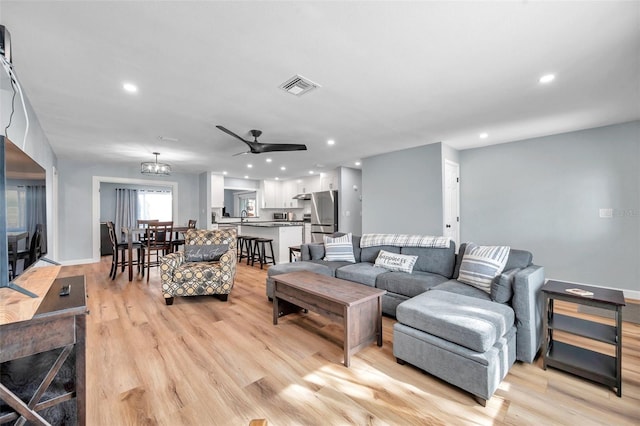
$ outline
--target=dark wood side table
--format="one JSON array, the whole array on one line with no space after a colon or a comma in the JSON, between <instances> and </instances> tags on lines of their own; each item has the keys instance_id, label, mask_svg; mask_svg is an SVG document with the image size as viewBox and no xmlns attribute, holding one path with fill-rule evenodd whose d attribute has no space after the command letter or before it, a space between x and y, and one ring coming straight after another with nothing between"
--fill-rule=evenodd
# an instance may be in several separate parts
<instances>
[{"instance_id":1,"label":"dark wood side table","mask_svg":"<svg viewBox=\"0 0 640 426\"><path fill-rule=\"evenodd\" d=\"M7 387L0 383L0 398L16 411L0 416L0 424L22 417L36 425L49 425L47 421L38 414L39 411L76 397L77 424L83 426L86 422L86 410L85 367L86 363L85 344L86 316L86 296L84 275L55 279L31 319L4 324L0 328L2 338L0 356L1 363L57 349L63 349L42 382L28 403L24 403ZM42 396L53 381L67 358L75 349L75 389L45 401L41 401ZM70 285L70 294L66 296L59 296L60 290L63 285Z\"/></svg>"},{"instance_id":2,"label":"dark wood side table","mask_svg":"<svg viewBox=\"0 0 640 426\"><path fill-rule=\"evenodd\" d=\"M295 252L300 253L301 251L301 246L297 245L299 246L290 246L289 249L289 261L290 263L293 262L294 251Z\"/></svg>"},{"instance_id":3,"label":"dark wood side table","mask_svg":"<svg viewBox=\"0 0 640 426\"><path fill-rule=\"evenodd\" d=\"M550 280L541 288L545 298L545 303L543 352L543 367L546 371L547 366L557 368L587 379L610 386L616 389L617 396L622 397L621 361L622 357L622 308L625 304L624 296L621 291L597 287ZM592 306L608 310L614 311L615 325L608 325L560 314L554 313L554 300L560 300L572 303ZM615 356L611 356L555 340L554 335L555 330L561 331L613 345L615 349ZM580 289L594 294L585 296L570 293L570 289Z\"/></svg>"}]
</instances>

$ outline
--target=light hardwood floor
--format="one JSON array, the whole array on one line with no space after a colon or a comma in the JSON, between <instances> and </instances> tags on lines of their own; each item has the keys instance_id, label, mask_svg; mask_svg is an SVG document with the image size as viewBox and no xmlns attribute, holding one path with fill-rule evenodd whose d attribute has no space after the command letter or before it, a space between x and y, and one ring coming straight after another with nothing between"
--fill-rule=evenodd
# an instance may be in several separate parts
<instances>
[{"instance_id":1,"label":"light hardwood floor","mask_svg":"<svg viewBox=\"0 0 640 426\"><path fill-rule=\"evenodd\" d=\"M265 269L239 266L234 288L227 303L209 296L177 298L172 306L166 306L162 298L157 270L152 270L150 283L138 276L131 284L123 273L113 282L108 277L110 263L106 256L100 264L63 267L61 276L86 275L88 297L87 356L88 425L247 425L251 419L264 418L272 425L299 425L388 424L392 425L513 424L619 425L640 423L640 326L629 323L623 324L623 397L619 399L611 389L552 369L543 371L540 358L533 364L516 363L484 409L468 394L410 366L397 364L392 351L394 318L383 317L384 346L380 348L374 344L352 357L350 369L342 366L342 327L314 313L287 316L277 327L272 325L271 303L265 297Z\"/></svg>"}]
</instances>

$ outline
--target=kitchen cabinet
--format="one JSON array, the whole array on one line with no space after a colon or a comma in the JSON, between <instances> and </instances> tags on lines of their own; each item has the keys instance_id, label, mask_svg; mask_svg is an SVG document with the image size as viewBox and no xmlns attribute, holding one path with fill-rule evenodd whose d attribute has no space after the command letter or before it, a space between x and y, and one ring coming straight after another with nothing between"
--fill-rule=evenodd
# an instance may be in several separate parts
<instances>
[{"instance_id":1,"label":"kitchen cabinet","mask_svg":"<svg viewBox=\"0 0 640 426\"><path fill-rule=\"evenodd\" d=\"M298 194L298 185L296 180L289 180L282 183L282 202L283 200L282 207L285 208L297 208L299 207L297 199L292 198Z\"/></svg>"},{"instance_id":2,"label":"kitchen cabinet","mask_svg":"<svg viewBox=\"0 0 640 426\"><path fill-rule=\"evenodd\" d=\"M280 182L276 181L265 180L263 183L263 208L282 208L283 206L281 184Z\"/></svg>"},{"instance_id":3,"label":"kitchen cabinet","mask_svg":"<svg viewBox=\"0 0 640 426\"><path fill-rule=\"evenodd\" d=\"M306 177L298 181L298 193L311 193L320 191L320 175L316 176L312 176Z\"/></svg>"},{"instance_id":4,"label":"kitchen cabinet","mask_svg":"<svg viewBox=\"0 0 640 426\"><path fill-rule=\"evenodd\" d=\"M337 190L338 188L336 175L334 171L321 174L320 179L320 191Z\"/></svg>"},{"instance_id":5,"label":"kitchen cabinet","mask_svg":"<svg viewBox=\"0 0 640 426\"><path fill-rule=\"evenodd\" d=\"M224 206L224 176L222 175L211 174L211 207L220 208Z\"/></svg>"}]
</instances>

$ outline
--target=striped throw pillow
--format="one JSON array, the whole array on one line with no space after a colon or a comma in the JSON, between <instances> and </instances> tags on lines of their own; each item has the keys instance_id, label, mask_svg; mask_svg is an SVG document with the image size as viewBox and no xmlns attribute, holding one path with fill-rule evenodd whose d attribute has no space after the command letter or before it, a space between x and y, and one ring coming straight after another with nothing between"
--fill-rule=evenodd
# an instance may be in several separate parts
<instances>
[{"instance_id":1,"label":"striped throw pillow","mask_svg":"<svg viewBox=\"0 0 640 426\"><path fill-rule=\"evenodd\" d=\"M460 271L458 281L468 284L484 291L490 294L492 280L504 270L510 251L510 247L506 246L479 246L473 243L468 243L460 266Z\"/></svg>"},{"instance_id":2,"label":"striped throw pillow","mask_svg":"<svg viewBox=\"0 0 640 426\"><path fill-rule=\"evenodd\" d=\"M352 234L349 233L341 237L331 238L333 237L324 236L325 254L324 261L343 261L355 263L355 259L353 251L352 240Z\"/></svg>"}]
</instances>

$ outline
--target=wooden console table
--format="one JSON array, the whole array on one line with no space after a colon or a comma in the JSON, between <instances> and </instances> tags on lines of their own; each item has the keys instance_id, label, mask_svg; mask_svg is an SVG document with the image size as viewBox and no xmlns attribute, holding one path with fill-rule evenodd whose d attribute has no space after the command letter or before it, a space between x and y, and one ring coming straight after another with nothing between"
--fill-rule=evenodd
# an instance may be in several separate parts
<instances>
[{"instance_id":1,"label":"wooden console table","mask_svg":"<svg viewBox=\"0 0 640 426\"><path fill-rule=\"evenodd\" d=\"M9 361L61 348L60 353L43 380L28 403L22 402L5 384L0 383L0 398L15 411L0 416L0 423L18 420L15 424L23 424L23 418L36 425L50 425L38 412L45 409L76 397L77 425L85 425L86 419L85 365L86 292L84 276L56 278L61 267L42 267L32 269L19 278L18 284L37 294L39 298L31 298L9 289L0 289L0 332L1 340L0 363ZM54 397L45 401L40 401L68 357L75 349L75 389ZM70 285L70 294L66 296L59 296L60 290L63 285Z\"/></svg>"},{"instance_id":2,"label":"wooden console table","mask_svg":"<svg viewBox=\"0 0 640 426\"><path fill-rule=\"evenodd\" d=\"M557 368L587 379L616 388L617 397L622 397L621 359L622 355L622 308L625 304L624 296L621 291L579 284L575 284L550 280L541 288L545 298L544 330L543 337L543 367L546 371L547 366ZM560 300L577 304L587 305L613 311L615 315L615 325L607 325L562 314L554 313L554 300ZM615 355L611 356L566 343L555 340L554 335L554 330L560 331L613 345L615 349ZM576 289L593 293L585 296L572 293Z\"/></svg>"}]
</instances>

